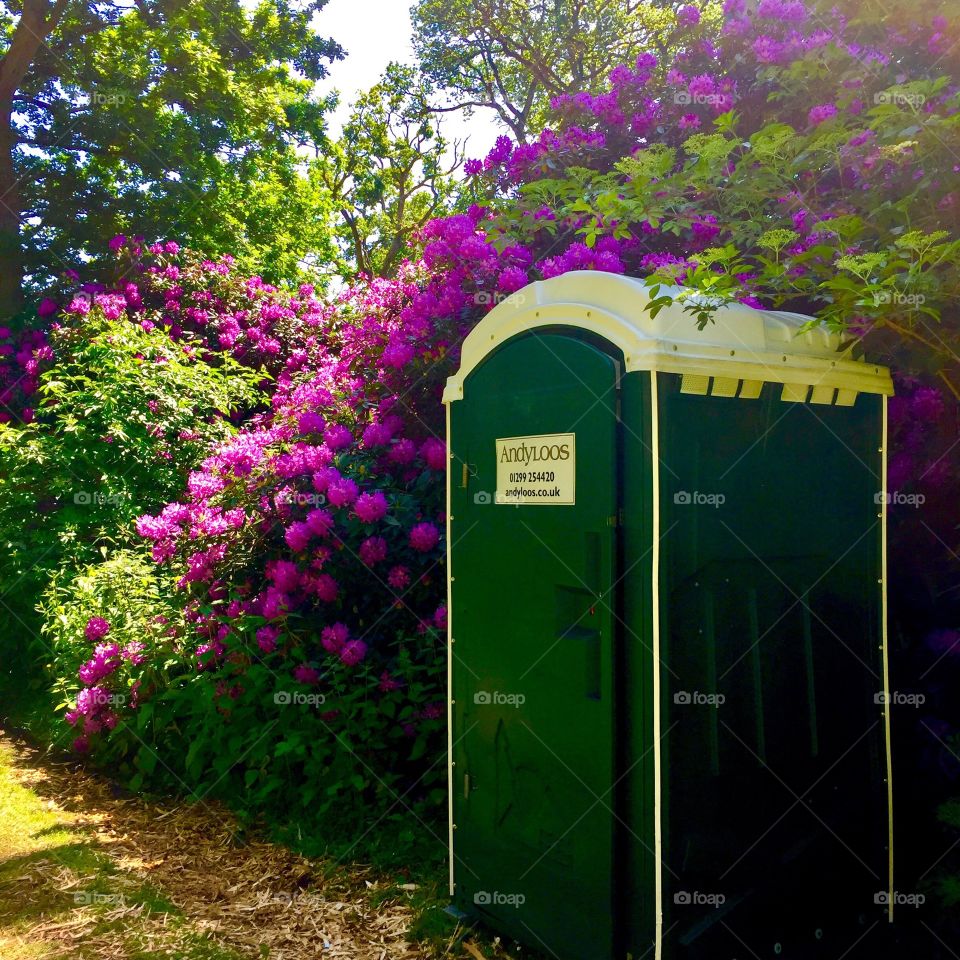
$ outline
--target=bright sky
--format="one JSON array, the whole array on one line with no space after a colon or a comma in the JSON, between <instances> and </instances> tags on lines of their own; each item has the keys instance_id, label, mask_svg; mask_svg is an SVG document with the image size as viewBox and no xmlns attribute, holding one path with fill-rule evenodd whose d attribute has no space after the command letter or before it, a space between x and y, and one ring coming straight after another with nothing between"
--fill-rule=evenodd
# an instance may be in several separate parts
<instances>
[{"instance_id":1,"label":"bright sky","mask_svg":"<svg viewBox=\"0 0 960 960\"><path fill-rule=\"evenodd\" d=\"M357 93L375 84L389 61L413 63L412 32L409 9L414 0L330 0L315 20L315 27L322 35L332 37L346 50L347 58L332 65L329 79L319 86L324 93L336 88L341 92L341 107L331 118L331 130L336 133L349 111L349 106ZM493 111L479 110L467 121L459 113L442 115L442 129L447 140L469 138L467 157L483 158L502 131L495 125Z\"/></svg>"}]
</instances>

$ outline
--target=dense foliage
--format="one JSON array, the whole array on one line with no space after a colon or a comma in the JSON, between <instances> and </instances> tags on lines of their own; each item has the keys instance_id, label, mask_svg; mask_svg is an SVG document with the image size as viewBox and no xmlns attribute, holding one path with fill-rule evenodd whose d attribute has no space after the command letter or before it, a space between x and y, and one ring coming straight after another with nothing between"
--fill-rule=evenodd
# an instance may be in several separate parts
<instances>
[{"instance_id":1,"label":"dense foliage","mask_svg":"<svg viewBox=\"0 0 960 960\"><path fill-rule=\"evenodd\" d=\"M437 104L439 111L458 109L491 109L519 141L548 124L550 99L559 95L600 89L613 65L632 62L640 52L651 51L664 56L694 13L718 28L720 4L715 0L688 8L671 0L637 3L630 0L418 0L412 11L415 27L414 43L424 73L442 93Z\"/></svg>"},{"instance_id":2,"label":"dense foliage","mask_svg":"<svg viewBox=\"0 0 960 960\"><path fill-rule=\"evenodd\" d=\"M25 335L6 367L8 403L18 402L18 423L6 412L0 425L0 461L4 465L0 490L0 538L4 545L0 566L4 583L3 610L28 637L36 631L34 605L51 571L91 562L105 551L135 538L132 522L145 505L161 505L181 491L187 475L210 443L232 434L231 419L257 407L261 377L228 355L210 355L198 338L183 332L174 340L148 318L155 315L142 300L137 285L129 283L124 294L103 294L91 287L72 296L49 335ZM124 318L128 302L140 303L140 323L132 324ZM12 338L9 330L0 330L0 337Z\"/></svg>"},{"instance_id":3,"label":"dense foliage","mask_svg":"<svg viewBox=\"0 0 960 960\"><path fill-rule=\"evenodd\" d=\"M101 257L102 239L124 230L155 236L175 236L209 252L225 249L274 276L290 275L307 254L330 255L323 198L299 172L295 143L322 138L324 104L312 98L312 82L325 75L327 62L342 55L338 46L312 30L312 19L327 0L296 4L271 0L251 6L233 0L115 3L27 0L0 5L0 316L18 306L21 281L43 282L83 256Z\"/></svg>"},{"instance_id":4,"label":"dense foliage","mask_svg":"<svg viewBox=\"0 0 960 960\"><path fill-rule=\"evenodd\" d=\"M430 113L428 86L413 68L391 63L378 83L358 96L338 139L316 145L318 155L311 165L311 174L323 187L337 221L334 231L341 255L337 269L345 278L394 276L405 259L412 259L419 231L428 221L450 211L455 189L453 176L463 161L461 145L448 143L441 134L437 118Z\"/></svg>"}]
</instances>

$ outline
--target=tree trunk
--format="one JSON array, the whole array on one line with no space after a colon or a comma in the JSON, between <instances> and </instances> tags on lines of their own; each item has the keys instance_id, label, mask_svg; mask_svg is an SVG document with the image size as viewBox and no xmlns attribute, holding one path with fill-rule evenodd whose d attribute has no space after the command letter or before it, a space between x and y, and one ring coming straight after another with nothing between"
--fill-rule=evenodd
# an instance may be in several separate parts
<instances>
[{"instance_id":1,"label":"tree trunk","mask_svg":"<svg viewBox=\"0 0 960 960\"><path fill-rule=\"evenodd\" d=\"M12 100L0 101L0 318L8 317L19 311L23 303L22 281L23 277L23 258L20 234L20 195L14 164L15 133L12 124Z\"/></svg>"}]
</instances>

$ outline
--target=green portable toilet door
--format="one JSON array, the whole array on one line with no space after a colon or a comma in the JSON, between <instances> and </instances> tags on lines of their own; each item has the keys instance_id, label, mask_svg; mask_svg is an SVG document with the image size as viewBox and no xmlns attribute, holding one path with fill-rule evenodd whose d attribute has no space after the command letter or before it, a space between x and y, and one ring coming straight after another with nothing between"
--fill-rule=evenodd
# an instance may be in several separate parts
<instances>
[{"instance_id":1,"label":"green portable toilet door","mask_svg":"<svg viewBox=\"0 0 960 960\"><path fill-rule=\"evenodd\" d=\"M614 757L613 650L617 619L612 586L615 580L618 436L618 361L594 345L559 332L527 334L507 343L469 376L462 399L451 406L451 509L453 760L454 867L457 905L550 955L608 960L614 949ZM497 502L499 494L518 494L529 502ZM497 454L503 460L498 491Z\"/></svg>"}]
</instances>

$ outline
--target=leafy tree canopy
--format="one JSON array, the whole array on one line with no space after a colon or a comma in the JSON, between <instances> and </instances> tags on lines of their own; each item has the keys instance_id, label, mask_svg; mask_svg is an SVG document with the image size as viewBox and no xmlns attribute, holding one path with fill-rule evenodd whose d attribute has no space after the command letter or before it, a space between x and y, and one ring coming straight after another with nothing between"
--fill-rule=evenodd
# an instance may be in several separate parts
<instances>
[{"instance_id":1,"label":"leafy tree canopy","mask_svg":"<svg viewBox=\"0 0 960 960\"><path fill-rule=\"evenodd\" d=\"M454 190L453 176L462 159L459 143L448 144L439 131L437 119L429 109L430 86L410 67L391 63L378 83L358 98L338 140L316 144L317 158L313 168L314 179L321 185L340 225L334 230L340 245L339 271L346 275L390 276L409 253L417 231L434 217L445 212Z\"/></svg>"},{"instance_id":2,"label":"leafy tree canopy","mask_svg":"<svg viewBox=\"0 0 960 960\"><path fill-rule=\"evenodd\" d=\"M326 74L326 63L343 55L338 45L314 32L310 22L327 0L264 0L252 9L238 0L143 0L109 3L58 0L4 0L0 5L0 235L4 255L0 276L0 305L9 312L19 301L22 279L37 283L102 249L104 238L122 232L187 239L200 250L235 249L240 260L258 264L264 274L291 274L308 251L325 250L324 217L315 215L321 198L307 178L299 176L295 140L322 137L326 103L311 97L313 82Z\"/></svg>"},{"instance_id":3,"label":"leafy tree canopy","mask_svg":"<svg viewBox=\"0 0 960 960\"><path fill-rule=\"evenodd\" d=\"M641 3L636 0L419 0L412 12L415 29L415 48L426 76L439 88L448 90L448 100L440 109L491 108L518 139L542 126L550 98L566 93L597 89L614 65L633 59L640 50L655 49L665 55L672 46L678 27L678 4L662 1ZM707 24L718 23L719 3L707 3L702 14Z\"/></svg>"}]
</instances>

